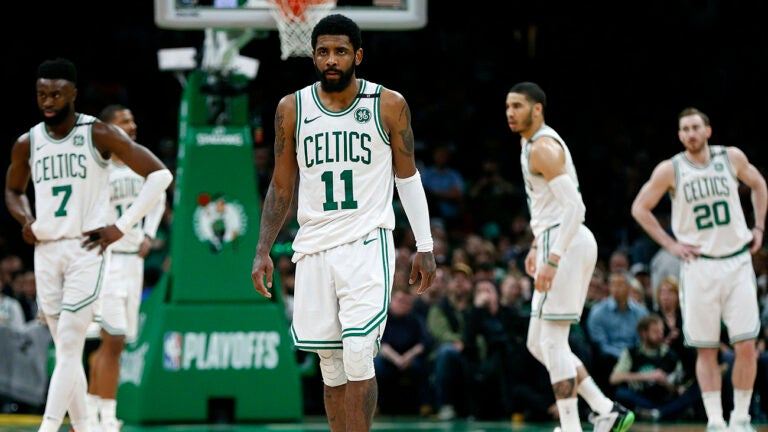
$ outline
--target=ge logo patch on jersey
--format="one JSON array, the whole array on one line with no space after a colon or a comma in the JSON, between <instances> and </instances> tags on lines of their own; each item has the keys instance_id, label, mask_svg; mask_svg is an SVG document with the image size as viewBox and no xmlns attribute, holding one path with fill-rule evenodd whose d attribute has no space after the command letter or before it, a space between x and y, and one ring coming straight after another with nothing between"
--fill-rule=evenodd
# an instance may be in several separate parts
<instances>
[{"instance_id":1,"label":"ge logo patch on jersey","mask_svg":"<svg viewBox=\"0 0 768 432\"><path fill-rule=\"evenodd\" d=\"M77 147L78 147L82 146L85 142L85 140L83 136L81 135L76 135L73 139L73 145Z\"/></svg>"},{"instance_id":2,"label":"ge logo patch on jersey","mask_svg":"<svg viewBox=\"0 0 768 432\"><path fill-rule=\"evenodd\" d=\"M370 110L367 108L363 107L357 109L354 114L355 118L356 121L360 123L366 123L370 121L372 116Z\"/></svg>"},{"instance_id":3,"label":"ge logo patch on jersey","mask_svg":"<svg viewBox=\"0 0 768 432\"><path fill-rule=\"evenodd\" d=\"M724 168L723 164L721 163L716 163L714 166L715 170L718 172L722 171Z\"/></svg>"}]
</instances>

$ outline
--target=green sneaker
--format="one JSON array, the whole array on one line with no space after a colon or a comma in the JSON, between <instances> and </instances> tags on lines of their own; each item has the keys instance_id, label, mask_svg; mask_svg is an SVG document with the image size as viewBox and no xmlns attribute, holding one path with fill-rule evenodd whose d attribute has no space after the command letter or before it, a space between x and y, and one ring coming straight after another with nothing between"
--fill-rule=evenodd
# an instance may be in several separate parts
<instances>
[{"instance_id":1,"label":"green sneaker","mask_svg":"<svg viewBox=\"0 0 768 432\"><path fill-rule=\"evenodd\" d=\"M594 432L627 432L635 420L635 414L617 402L614 402L613 408L609 413L602 415L590 416L589 421L594 424Z\"/></svg>"}]
</instances>

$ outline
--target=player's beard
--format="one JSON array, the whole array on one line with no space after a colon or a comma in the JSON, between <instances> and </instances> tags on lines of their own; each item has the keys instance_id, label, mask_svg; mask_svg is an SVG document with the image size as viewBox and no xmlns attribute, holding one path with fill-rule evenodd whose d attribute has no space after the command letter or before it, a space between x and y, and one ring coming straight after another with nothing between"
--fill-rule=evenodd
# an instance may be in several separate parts
<instances>
[{"instance_id":1,"label":"player's beard","mask_svg":"<svg viewBox=\"0 0 768 432\"><path fill-rule=\"evenodd\" d=\"M520 126L521 126L521 131L529 129L533 124L533 109L529 109L528 114L523 120Z\"/></svg>"},{"instance_id":2,"label":"player's beard","mask_svg":"<svg viewBox=\"0 0 768 432\"><path fill-rule=\"evenodd\" d=\"M346 71L337 69L333 69L342 73L337 81L329 81L325 76L324 72L320 70L316 65L315 67L315 71L323 90L324 91L329 93L340 92L347 88L349 85L355 72L355 66L354 64Z\"/></svg>"},{"instance_id":3,"label":"player's beard","mask_svg":"<svg viewBox=\"0 0 768 432\"><path fill-rule=\"evenodd\" d=\"M56 113L53 117L48 117L44 115L43 110L40 110L43 118L44 123L49 126L56 126L62 123L70 114L73 109L71 104L67 104Z\"/></svg>"}]
</instances>

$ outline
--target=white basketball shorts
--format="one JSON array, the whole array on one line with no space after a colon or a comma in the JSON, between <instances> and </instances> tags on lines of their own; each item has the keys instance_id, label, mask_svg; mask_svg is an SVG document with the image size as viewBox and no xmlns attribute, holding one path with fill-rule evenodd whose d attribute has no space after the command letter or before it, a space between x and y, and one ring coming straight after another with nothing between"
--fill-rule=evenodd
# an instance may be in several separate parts
<instances>
[{"instance_id":1,"label":"white basketball shorts","mask_svg":"<svg viewBox=\"0 0 768 432\"><path fill-rule=\"evenodd\" d=\"M34 259L38 304L45 315L57 316L64 310L74 312L92 305L94 316L98 316L100 311L100 303L99 298L103 283L109 268L110 251L100 254L98 248L89 251L81 246L82 239L61 239L63 240L41 242L35 245Z\"/></svg>"},{"instance_id":2,"label":"white basketball shorts","mask_svg":"<svg viewBox=\"0 0 768 432\"><path fill-rule=\"evenodd\" d=\"M368 235L353 242L341 245L318 253L293 257L296 264L292 334L296 347L306 351L315 351L319 349L342 349L342 338L350 336L369 336L375 333L378 341L385 328L394 272L395 250L391 229L376 229Z\"/></svg>"},{"instance_id":3,"label":"white basketball shorts","mask_svg":"<svg viewBox=\"0 0 768 432\"><path fill-rule=\"evenodd\" d=\"M588 288L597 260L597 243L591 231L585 225L581 225L561 258L553 281L551 290L547 292L534 291L532 299L532 317L548 320L576 322L580 320L586 298ZM537 239L537 269L547 265L546 259L559 234L559 227L554 227L543 232Z\"/></svg>"},{"instance_id":4,"label":"white basketball shorts","mask_svg":"<svg viewBox=\"0 0 768 432\"><path fill-rule=\"evenodd\" d=\"M135 253L112 252L110 271L102 293L102 307L100 325L109 335L125 335L128 343L134 342L137 335L139 309L142 295L144 274L144 261Z\"/></svg>"},{"instance_id":5,"label":"white basketball shorts","mask_svg":"<svg viewBox=\"0 0 768 432\"><path fill-rule=\"evenodd\" d=\"M756 338L760 329L756 279L751 257L747 251L731 257L718 259L699 258L689 263L684 263L681 270L680 291L680 300L683 317L683 330L686 344L693 347L706 348L719 348L722 323L726 326L730 343Z\"/></svg>"}]
</instances>

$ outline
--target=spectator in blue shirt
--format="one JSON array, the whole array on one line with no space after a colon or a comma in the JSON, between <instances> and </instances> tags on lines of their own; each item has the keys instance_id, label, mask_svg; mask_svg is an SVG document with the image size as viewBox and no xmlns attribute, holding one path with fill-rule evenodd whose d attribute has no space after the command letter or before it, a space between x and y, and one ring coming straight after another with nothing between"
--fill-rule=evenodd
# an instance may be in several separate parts
<instances>
[{"instance_id":1,"label":"spectator in blue shirt","mask_svg":"<svg viewBox=\"0 0 768 432\"><path fill-rule=\"evenodd\" d=\"M640 341L637 331L637 325L641 318L649 313L646 307L630 298L630 293L633 276L628 271L613 271L609 277L609 288L610 296L593 305L587 319L587 330L594 349L594 361L596 365L593 377L600 388L606 389L609 394L612 390L608 382L609 375L616 363L623 350L631 348L638 345Z\"/></svg>"}]
</instances>

